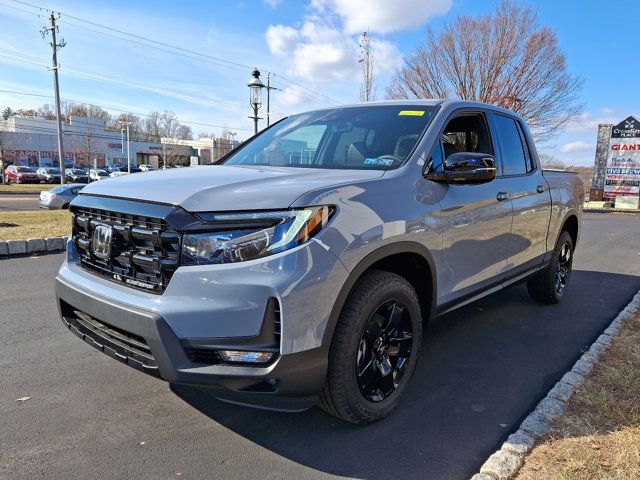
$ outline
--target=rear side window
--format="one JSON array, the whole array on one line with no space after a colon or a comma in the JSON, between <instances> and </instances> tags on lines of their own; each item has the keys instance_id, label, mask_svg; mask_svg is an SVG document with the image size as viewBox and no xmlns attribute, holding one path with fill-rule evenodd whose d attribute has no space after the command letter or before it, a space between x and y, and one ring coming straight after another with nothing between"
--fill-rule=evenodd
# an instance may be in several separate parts
<instances>
[{"instance_id":1,"label":"rear side window","mask_svg":"<svg viewBox=\"0 0 640 480\"><path fill-rule=\"evenodd\" d=\"M503 170L503 175L515 175L526 174L528 170L527 165L527 160L520 130L515 120L501 115L494 115L495 134L499 143Z\"/></svg>"}]
</instances>

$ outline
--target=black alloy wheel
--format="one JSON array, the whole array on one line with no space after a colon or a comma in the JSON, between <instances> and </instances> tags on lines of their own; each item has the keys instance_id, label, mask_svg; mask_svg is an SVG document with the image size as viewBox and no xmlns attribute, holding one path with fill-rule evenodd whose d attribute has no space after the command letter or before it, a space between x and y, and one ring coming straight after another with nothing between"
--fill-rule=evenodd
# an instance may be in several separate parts
<instances>
[{"instance_id":1,"label":"black alloy wheel","mask_svg":"<svg viewBox=\"0 0 640 480\"><path fill-rule=\"evenodd\" d=\"M527 282L528 291L532 299L540 303L547 304L555 304L561 301L568 289L572 271L573 254L574 246L573 240L569 232L563 231L560 235L555 247L553 256L549 264L542 270L529 279Z\"/></svg>"},{"instance_id":2,"label":"black alloy wheel","mask_svg":"<svg viewBox=\"0 0 640 480\"><path fill-rule=\"evenodd\" d=\"M384 271L372 270L367 272L356 282L343 307L337 322L330 349L327 379L319 398L319 406L329 413L350 423L365 425L381 420L391 413L399 404L409 385L416 367L421 347L423 322L422 308L416 292L407 279L395 273Z\"/></svg>"},{"instance_id":3,"label":"black alloy wheel","mask_svg":"<svg viewBox=\"0 0 640 480\"><path fill-rule=\"evenodd\" d=\"M407 307L397 300L391 300L380 305L369 319L362 333L358 348L356 363L356 376L359 389L363 396L369 401L378 402L387 398L396 390L405 373L412 352L413 336L413 329Z\"/></svg>"},{"instance_id":4,"label":"black alloy wheel","mask_svg":"<svg viewBox=\"0 0 640 480\"><path fill-rule=\"evenodd\" d=\"M570 242L564 242L560 249L557 260L557 270L555 282L555 290L558 295L563 295L567 287L569 278L571 274L572 260L572 252Z\"/></svg>"}]
</instances>

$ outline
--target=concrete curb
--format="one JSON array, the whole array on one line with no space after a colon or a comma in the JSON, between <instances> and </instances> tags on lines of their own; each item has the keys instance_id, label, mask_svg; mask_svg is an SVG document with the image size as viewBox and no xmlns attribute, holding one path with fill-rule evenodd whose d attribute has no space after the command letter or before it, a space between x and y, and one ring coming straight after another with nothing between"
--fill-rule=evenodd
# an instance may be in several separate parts
<instances>
[{"instance_id":1,"label":"concrete curb","mask_svg":"<svg viewBox=\"0 0 640 480\"><path fill-rule=\"evenodd\" d=\"M24 255L33 253L50 252L59 252L65 250L68 237L50 237L48 238L41 238L22 240L18 240L0 241L0 257L6 257Z\"/></svg>"},{"instance_id":2,"label":"concrete curb","mask_svg":"<svg viewBox=\"0 0 640 480\"><path fill-rule=\"evenodd\" d=\"M640 210L636 209L615 209L593 208L584 208L582 213L593 213L616 214L620 214L635 215L640 214Z\"/></svg>"},{"instance_id":3,"label":"concrete curb","mask_svg":"<svg viewBox=\"0 0 640 480\"><path fill-rule=\"evenodd\" d=\"M30 192L26 191L20 192L16 192L0 191L0 197L3 195L17 195L32 196L36 197L39 196L40 192ZM48 189L44 188L43 187L43 191Z\"/></svg>"},{"instance_id":4,"label":"concrete curb","mask_svg":"<svg viewBox=\"0 0 640 480\"><path fill-rule=\"evenodd\" d=\"M474 475L470 480L507 480L516 476L524 461L524 457L533 447L537 439L548 433L551 422L564 412L566 403L597 362L600 355L608 349L612 342L620 333L625 321L640 311L640 292L639 290L629 304L624 308L591 346L589 350L580 357L571 370L564 375L530 414L524 420L517 431L508 437L499 450L492 454L480 468L480 472Z\"/></svg>"}]
</instances>

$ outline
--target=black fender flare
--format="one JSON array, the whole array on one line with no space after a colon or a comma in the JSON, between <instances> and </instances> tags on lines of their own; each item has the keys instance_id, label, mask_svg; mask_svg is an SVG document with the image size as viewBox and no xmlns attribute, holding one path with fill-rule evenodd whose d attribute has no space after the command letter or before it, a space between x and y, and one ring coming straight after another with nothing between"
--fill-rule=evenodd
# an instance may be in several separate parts
<instances>
[{"instance_id":1,"label":"black fender flare","mask_svg":"<svg viewBox=\"0 0 640 480\"><path fill-rule=\"evenodd\" d=\"M420 255L428 264L431 283L430 319L436 315L437 281L435 264L431 253L425 246L419 243L411 241L402 241L383 246L366 255L351 271L343 285L333 305L323 337L322 348L328 353L339 317L350 293L364 272L377 262L393 255L405 253L411 253Z\"/></svg>"}]
</instances>

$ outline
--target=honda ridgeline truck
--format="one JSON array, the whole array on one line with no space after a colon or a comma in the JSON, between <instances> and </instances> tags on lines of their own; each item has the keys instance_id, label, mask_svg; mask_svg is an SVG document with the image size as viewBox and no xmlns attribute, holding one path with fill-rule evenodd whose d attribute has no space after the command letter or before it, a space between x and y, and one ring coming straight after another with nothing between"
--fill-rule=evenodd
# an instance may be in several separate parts
<instances>
[{"instance_id":1,"label":"honda ridgeline truck","mask_svg":"<svg viewBox=\"0 0 640 480\"><path fill-rule=\"evenodd\" d=\"M532 298L553 305L565 296L571 276L573 254L580 233L583 186L577 174L543 171L526 122L511 111L479 103L446 100L382 102L326 109L289 116L249 139L213 165L129 175L89 184L72 203L73 227L65 260L56 279L57 300L63 323L86 342L125 364L169 382L209 387L222 400L271 409L300 410L316 404L349 423L364 424L383 418L393 410L408 387L420 353L423 325L430 319L517 282L526 281Z\"/></svg>"}]
</instances>

